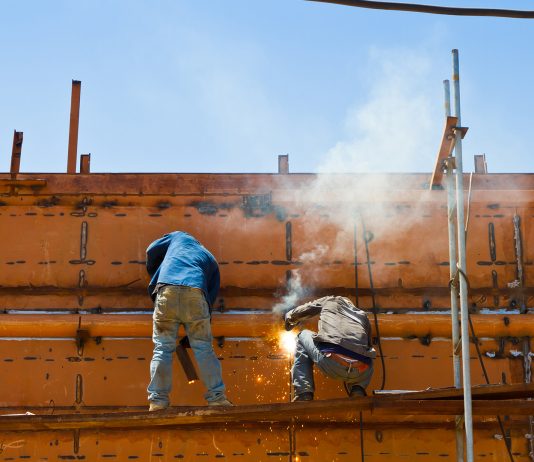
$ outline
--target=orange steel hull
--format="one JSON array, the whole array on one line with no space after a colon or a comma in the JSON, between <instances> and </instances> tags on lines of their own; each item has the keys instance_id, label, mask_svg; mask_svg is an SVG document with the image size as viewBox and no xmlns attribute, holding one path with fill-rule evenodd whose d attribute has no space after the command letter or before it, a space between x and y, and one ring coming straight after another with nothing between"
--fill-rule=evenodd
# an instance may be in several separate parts
<instances>
[{"instance_id":1,"label":"orange steel hull","mask_svg":"<svg viewBox=\"0 0 534 462\"><path fill-rule=\"evenodd\" d=\"M270 311L287 293L297 271L307 291L307 299L328 294L346 295L365 309L371 309L374 288L386 371L386 389L416 389L453 386L450 316L446 191L427 191L428 175L339 175L322 190L315 175L215 174L19 174L16 180L0 174L0 308L6 312L0 315L0 414L31 411L35 413L88 412L88 407L135 409L145 405L151 354L151 302L146 292L145 249L152 240L171 230L190 231L214 253L221 266L222 288L214 309L213 328L229 397L238 405L289 401L291 357L277 344L282 321ZM491 383L522 383L529 380L527 355L534 324L528 311L533 305L534 281L534 175L485 175L473 175L469 215L467 269L474 326ZM262 423L203 427L58 430L54 431L0 431L0 460L134 460L337 461L360 460L359 422L308 422L297 426ZM450 416L375 415L364 412L365 459L381 461L412 460L435 461L454 460L454 419ZM475 416L475 460L507 461L507 453L494 417ZM529 461L529 420L511 411L505 422L516 461ZM188 384L182 369L175 364L172 405L202 405L204 388L200 383ZM317 399L344 397L343 387L316 373ZM513 215L520 216L523 280L518 282L518 260ZM473 344L471 360L473 385L485 383ZM362 182L376 185L348 198L339 191ZM371 389L379 388L384 371L377 360ZM373 289L370 285L364 238L368 238Z\"/></svg>"}]
</instances>

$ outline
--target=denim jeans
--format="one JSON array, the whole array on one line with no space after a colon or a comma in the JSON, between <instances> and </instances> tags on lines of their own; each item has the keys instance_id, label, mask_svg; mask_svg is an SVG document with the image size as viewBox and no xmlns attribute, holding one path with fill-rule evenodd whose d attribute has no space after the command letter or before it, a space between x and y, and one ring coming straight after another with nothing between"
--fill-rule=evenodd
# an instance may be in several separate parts
<instances>
[{"instance_id":1,"label":"denim jeans","mask_svg":"<svg viewBox=\"0 0 534 462\"><path fill-rule=\"evenodd\" d=\"M343 381L349 391L353 385L360 385L363 389L367 387L371 379L373 371L372 365L361 374L357 369L342 366L333 360L324 356L316 346L313 340L313 332L308 330L304 330L299 333L297 339L295 356L292 371L292 382L295 395L315 391L315 387L313 375L313 365L316 364L321 371L330 378Z\"/></svg>"},{"instance_id":2,"label":"denim jeans","mask_svg":"<svg viewBox=\"0 0 534 462\"><path fill-rule=\"evenodd\" d=\"M222 372L220 363L213 349L209 307L202 292L198 289L194 289L189 287L168 285L160 289L156 298L153 319L153 335L154 351L150 368L151 380L147 390L149 394L148 399L152 402L165 405L169 405L169 395L172 385L172 372L173 356L176 348L178 327L183 324L198 365L200 378L208 390L204 398L209 402L215 401L225 398L225 388L222 378Z\"/></svg>"}]
</instances>

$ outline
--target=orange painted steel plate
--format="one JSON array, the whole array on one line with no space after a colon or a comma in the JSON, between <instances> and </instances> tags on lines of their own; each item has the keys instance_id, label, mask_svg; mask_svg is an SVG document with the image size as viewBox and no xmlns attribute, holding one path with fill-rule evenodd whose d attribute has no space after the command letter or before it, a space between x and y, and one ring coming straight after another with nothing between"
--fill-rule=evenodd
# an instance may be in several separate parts
<instances>
[{"instance_id":1,"label":"orange painted steel plate","mask_svg":"<svg viewBox=\"0 0 534 462\"><path fill-rule=\"evenodd\" d=\"M286 462L293 451L293 460L327 461L342 462L349 460L358 460L360 456L360 438L357 421L352 428L298 427L293 431L266 426L262 429L231 429L221 426L215 429L171 429L113 430L103 431L83 430L78 436L73 432L0 432L1 449L0 460L38 460L43 457L52 460L115 460L120 462L156 460L167 462L179 460L202 461L214 459L261 462L281 461ZM418 428L390 429L364 429L365 455L375 461L420 460L435 462L455 459L454 432L449 429L422 429ZM476 460L500 462L508 459L504 442L495 438L498 426L493 429L479 429L474 432ZM526 423L522 428L510 431L515 460L519 462L529 462L528 447L523 435L529 429Z\"/></svg>"},{"instance_id":2,"label":"orange painted steel plate","mask_svg":"<svg viewBox=\"0 0 534 462\"><path fill-rule=\"evenodd\" d=\"M78 329L87 330L90 337L152 337L152 315L114 314L99 315L23 314L16 315L0 315L0 337L66 337L75 337ZM446 314L407 314L403 315L377 315L381 337L436 337L451 338L451 325L450 316ZM282 330L281 316L269 313L259 314L221 314L213 313L212 328L214 336L239 337L272 337ZM520 337L534 335L534 316L517 314L501 315L484 314L471 316L477 337L494 338L508 336ZM316 329L316 323L309 323L310 327ZM373 321L373 316L369 314L369 319Z\"/></svg>"},{"instance_id":3,"label":"orange painted steel plate","mask_svg":"<svg viewBox=\"0 0 534 462\"><path fill-rule=\"evenodd\" d=\"M148 339L104 339L98 343L90 339L80 351L73 340L36 339L16 340L0 340L0 363L2 367L2 392L0 396L0 407L43 407L49 412L53 412L55 406L146 406L150 361L152 357L153 343ZM290 357L275 341L226 339L222 347L214 341L214 349L222 365L223 377L230 398L237 404L250 404L290 401ZM450 341L434 341L425 346L418 340L384 340L382 344L386 369L386 389L415 390L453 386ZM514 354L518 346L509 341L482 340L480 346L491 383L501 383L504 377L507 383L523 383L523 358ZM205 388L200 382L189 384L178 362L174 359L172 405L203 405ZM316 399L340 398L346 396L341 382L334 381L315 370ZM473 385L486 383L472 345L471 364ZM376 360L369 390L379 389L383 373L380 360Z\"/></svg>"}]
</instances>

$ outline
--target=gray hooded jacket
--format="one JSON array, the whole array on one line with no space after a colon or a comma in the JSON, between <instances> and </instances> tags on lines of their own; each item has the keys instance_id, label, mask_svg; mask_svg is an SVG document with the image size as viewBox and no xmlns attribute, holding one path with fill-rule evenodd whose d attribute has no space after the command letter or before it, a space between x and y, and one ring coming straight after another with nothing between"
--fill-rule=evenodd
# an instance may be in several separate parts
<instances>
[{"instance_id":1,"label":"gray hooded jacket","mask_svg":"<svg viewBox=\"0 0 534 462\"><path fill-rule=\"evenodd\" d=\"M291 310L284 317L291 325L320 314L318 333L314 334L314 341L319 342L326 342L338 345L346 349L373 359L376 357L376 352L371 344L371 326L365 312L357 308L348 298L337 296L327 296L299 306Z\"/></svg>"}]
</instances>

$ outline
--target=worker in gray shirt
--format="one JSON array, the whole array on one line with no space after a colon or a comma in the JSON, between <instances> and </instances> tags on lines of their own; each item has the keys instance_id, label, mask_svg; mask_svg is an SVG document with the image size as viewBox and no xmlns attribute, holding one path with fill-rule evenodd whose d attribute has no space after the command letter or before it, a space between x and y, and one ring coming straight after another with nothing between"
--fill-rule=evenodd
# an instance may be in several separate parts
<instances>
[{"instance_id":1,"label":"worker in gray shirt","mask_svg":"<svg viewBox=\"0 0 534 462\"><path fill-rule=\"evenodd\" d=\"M318 334L306 329L298 333L292 375L292 381L294 393L293 401L306 401L313 400L315 388L313 376L313 367L314 363L328 377L344 382L345 389L350 397L365 396L365 390L371 379L373 371L373 360L377 353L371 345L371 327L365 312L355 307L348 298L336 296L327 296L293 308L285 314L285 327L288 331L304 320L319 315Z\"/></svg>"}]
</instances>

